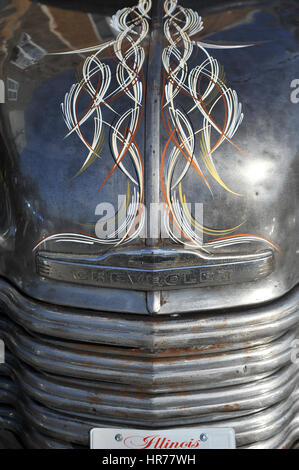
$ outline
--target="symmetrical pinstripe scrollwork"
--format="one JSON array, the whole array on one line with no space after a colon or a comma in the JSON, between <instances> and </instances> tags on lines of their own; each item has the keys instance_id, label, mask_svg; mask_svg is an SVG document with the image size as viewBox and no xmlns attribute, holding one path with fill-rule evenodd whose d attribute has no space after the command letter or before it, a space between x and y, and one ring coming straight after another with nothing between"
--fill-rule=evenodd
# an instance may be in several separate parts
<instances>
[{"instance_id":1,"label":"symmetrical pinstripe scrollwork","mask_svg":"<svg viewBox=\"0 0 299 470\"><path fill-rule=\"evenodd\" d=\"M225 190L236 196L241 196L226 185L219 174L213 156L225 141L245 155L244 151L232 140L243 119L242 106L235 91L226 85L222 65L208 53L208 49L232 49L252 46L254 44L240 44L222 45L193 40L193 36L200 32L204 27L202 18L193 10L179 6L177 0L164 0L164 34L168 44L164 49L162 59L164 68L163 93L161 104L162 119L168 138L162 153L160 169L160 177L167 215L166 220L167 229L171 238L177 242L190 246L206 249L253 241L260 241L273 246L279 250L272 242L260 236L247 233L243 234L233 235L244 223L231 228L219 230L203 226L190 212L182 184L187 172L192 168L212 193L211 185L201 168L202 163L210 176ZM217 122L214 111L222 105L224 118L222 126ZM186 107L190 107L185 113L177 102L183 95ZM209 243L202 244L202 233L210 238ZM196 142L200 138L200 151L196 151ZM199 128L193 129L193 122L200 123ZM192 118L196 112L196 119Z\"/></svg>"},{"instance_id":2,"label":"symmetrical pinstripe scrollwork","mask_svg":"<svg viewBox=\"0 0 299 470\"><path fill-rule=\"evenodd\" d=\"M67 137L75 132L86 149L86 158L81 168L75 176L79 175L89 167L96 159L101 157L101 153L104 143L105 128L111 129L111 146L114 163L111 170L101 185L102 187L118 167L128 177L128 196L126 205L118 216L118 230L103 239L85 233L71 232L56 233L46 237L36 245L35 249L46 241L68 241L84 243L96 243L115 246L125 241L129 241L135 238L142 229L144 220L143 210L144 194L144 162L136 138L144 110L145 98L145 83L143 69L145 58L145 53L142 43L149 31L149 13L151 9L151 0L140 0L136 6L119 10L111 19L111 27L118 32L116 39L93 47L67 52L63 52L58 54L68 54L93 53L84 60L80 78L65 96L64 101L61 105L62 114L68 130ZM101 59L103 52L111 54L116 62L115 78L112 74L111 66ZM90 100L89 105L80 116L78 110L80 98L83 94L88 95ZM115 123L108 122L104 119L102 110L105 106L118 117ZM127 110L122 114L118 114L117 99L124 95L127 99ZM93 123L93 131L91 141L84 134L83 126L88 120ZM130 170L127 158L132 162L134 171Z\"/></svg>"},{"instance_id":3,"label":"symmetrical pinstripe scrollwork","mask_svg":"<svg viewBox=\"0 0 299 470\"><path fill-rule=\"evenodd\" d=\"M164 0L164 37L167 43L162 52L163 74L163 91L161 99L161 118L168 138L160 157L160 182L164 201L166 234L175 242L203 250L241 243L259 242L270 245L280 251L271 241L258 234L245 233L237 234L244 222L230 228L219 229L206 227L190 210L183 184L188 173L191 169L203 184L212 192L210 178L233 196L241 196L224 182L217 168L214 156L225 141L244 156L245 152L234 142L234 137L243 120L242 106L235 91L227 85L223 68L217 60L210 55L209 49L229 49L249 47L255 44L214 44L193 39L204 27L203 21L197 12L178 5L177 0ZM85 171L101 154L105 141L105 128L112 132L110 145L114 162L100 187L104 185L118 167L128 179L128 185L126 201L115 218L118 226L105 239L81 232L59 232L46 237L36 244L35 249L48 240L114 246L129 242L143 232L145 218L144 209L144 157L141 153L136 139L145 105L145 80L143 71L145 52L142 43L149 31L149 13L151 9L151 0L140 0L135 7L121 9L111 18L111 26L117 33L117 39L95 46L59 54L92 53L84 61L79 79L74 83L61 104L62 114L68 130L67 136L75 133L86 150L85 161L75 177ZM120 115L116 101L121 95L127 99L127 108ZM89 106L79 115L79 103L82 95L89 96ZM103 51L112 55L116 64L115 71L102 58ZM103 112L105 106L117 117L113 122L104 119ZM88 120L93 126L92 138L88 139L84 131L84 125ZM219 124L218 108L222 108L223 123ZM178 102L183 96L185 101L184 109ZM203 236L207 237L203 245Z\"/></svg>"}]
</instances>

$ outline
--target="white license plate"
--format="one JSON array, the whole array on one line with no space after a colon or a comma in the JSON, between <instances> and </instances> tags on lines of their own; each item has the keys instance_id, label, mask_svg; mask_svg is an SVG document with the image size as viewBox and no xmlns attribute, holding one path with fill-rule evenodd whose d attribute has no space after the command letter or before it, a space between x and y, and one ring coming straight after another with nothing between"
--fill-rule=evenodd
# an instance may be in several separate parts
<instances>
[{"instance_id":1,"label":"white license plate","mask_svg":"<svg viewBox=\"0 0 299 470\"><path fill-rule=\"evenodd\" d=\"M90 445L91 449L141 449L145 450L150 449L166 449L170 450L177 449L181 450L220 449L230 449L235 448L235 434L233 428L209 427L189 427L187 428L181 428L162 430L146 430L122 428L95 428L91 430L90 441Z\"/></svg>"}]
</instances>

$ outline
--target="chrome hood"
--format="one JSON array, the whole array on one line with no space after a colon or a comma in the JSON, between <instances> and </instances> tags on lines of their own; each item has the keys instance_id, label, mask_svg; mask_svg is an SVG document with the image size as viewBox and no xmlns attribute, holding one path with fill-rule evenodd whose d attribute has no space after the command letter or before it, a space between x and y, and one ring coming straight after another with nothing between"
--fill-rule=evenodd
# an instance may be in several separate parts
<instances>
[{"instance_id":1,"label":"chrome hood","mask_svg":"<svg viewBox=\"0 0 299 470\"><path fill-rule=\"evenodd\" d=\"M156 1L144 0L127 2L126 9L117 2L84 2L84 6L60 2L19 0L3 7L1 35L0 75L5 91L4 103L0 105L2 154L0 172L0 274L31 297L51 303L75 307L146 314L163 314L244 306L269 301L286 293L298 283L298 165L299 93L297 89L299 36L295 18L299 11L296 2L240 2Z\"/></svg>"}]
</instances>

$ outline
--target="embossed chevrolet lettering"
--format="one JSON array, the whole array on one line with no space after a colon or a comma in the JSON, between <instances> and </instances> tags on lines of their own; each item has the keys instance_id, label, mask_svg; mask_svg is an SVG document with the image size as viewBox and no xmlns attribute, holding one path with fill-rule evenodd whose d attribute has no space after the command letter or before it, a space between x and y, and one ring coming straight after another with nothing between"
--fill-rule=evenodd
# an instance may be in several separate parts
<instances>
[{"instance_id":1,"label":"embossed chevrolet lettering","mask_svg":"<svg viewBox=\"0 0 299 470\"><path fill-rule=\"evenodd\" d=\"M174 273L162 273L156 272L152 273L146 272L120 272L112 269L107 272L99 269L98 271L78 270L71 271L74 281L89 281L98 283L99 286L104 285L123 284L127 287L130 283L133 288L142 286L142 288L150 286L151 287L180 287L196 285L207 282L213 283L222 282L228 282L232 280L233 274L233 269L224 269L216 271L207 271L207 268L193 268L193 270L181 270L184 272L178 273L177 271Z\"/></svg>"},{"instance_id":2,"label":"embossed chevrolet lettering","mask_svg":"<svg viewBox=\"0 0 299 470\"><path fill-rule=\"evenodd\" d=\"M151 254L145 251L135 252L123 252L87 260L87 258L58 255L46 252L37 254L37 269L40 275L46 278L101 287L115 287L127 289L142 290L172 289L219 285L244 282L248 280L255 280L268 276L274 268L274 261L273 252L269 250L260 254L248 256L248 255L233 257L203 257L195 252L153 249Z\"/></svg>"}]
</instances>

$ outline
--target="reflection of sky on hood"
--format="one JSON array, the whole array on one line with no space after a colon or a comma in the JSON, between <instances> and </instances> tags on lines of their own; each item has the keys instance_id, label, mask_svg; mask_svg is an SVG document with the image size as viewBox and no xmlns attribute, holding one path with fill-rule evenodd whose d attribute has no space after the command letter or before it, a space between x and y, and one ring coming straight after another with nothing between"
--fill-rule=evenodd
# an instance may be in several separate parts
<instances>
[{"instance_id":1,"label":"reflection of sky on hood","mask_svg":"<svg viewBox=\"0 0 299 470\"><path fill-rule=\"evenodd\" d=\"M71 180L81 167L88 153L86 148L75 133L66 138L67 128L62 115L60 104L64 99L64 95L76 81L75 71L66 71L40 85L34 92L29 105L25 113L25 130L27 146L21 156L22 172L31 179L35 180L39 188L41 200L46 201L49 215L53 217L63 217L71 220L75 214L74 220L83 223L93 222L98 219L94 214L96 205L102 201L113 201L112 196L116 193L126 194L127 185L126 178L121 177L122 173L117 170L99 193L98 188L112 168L114 161L109 147L110 137L108 129L105 125L105 147L101 153L102 158L97 160L83 173L76 178ZM83 128L90 143L94 121L94 114ZM103 116L110 122L115 119L116 115L104 109ZM118 101L118 111L122 112L122 108Z\"/></svg>"},{"instance_id":2,"label":"reflection of sky on hood","mask_svg":"<svg viewBox=\"0 0 299 470\"><path fill-rule=\"evenodd\" d=\"M255 74L262 72L264 68L280 61L282 55L295 53L298 52L298 45L293 31L282 26L279 22L277 18L265 12L261 11L254 13L250 22L238 25L230 29L224 30L209 36L205 38L212 42L214 40L218 42L227 41L245 43L265 41L265 43L247 48L228 50L208 50L216 59L225 59L224 54L233 54L234 60L232 65L240 63L239 71L242 72L243 77L254 71L248 68L247 60L254 59L254 70ZM246 49L246 54L243 53Z\"/></svg>"}]
</instances>

